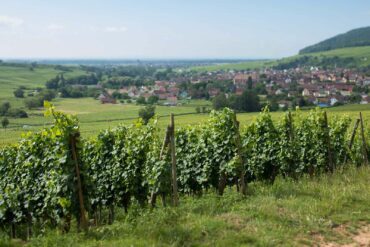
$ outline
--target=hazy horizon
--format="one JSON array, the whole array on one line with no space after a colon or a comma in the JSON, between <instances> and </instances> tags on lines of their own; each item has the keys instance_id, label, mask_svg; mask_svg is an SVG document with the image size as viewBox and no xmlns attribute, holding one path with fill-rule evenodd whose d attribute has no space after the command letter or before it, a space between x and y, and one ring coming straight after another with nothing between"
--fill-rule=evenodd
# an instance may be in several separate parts
<instances>
[{"instance_id":1,"label":"hazy horizon","mask_svg":"<svg viewBox=\"0 0 370 247\"><path fill-rule=\"evenodd\" d=\"M298 2L293 0L273 1L247 1L236 0L231 2L224 0L181 1L161 0L156 1L80 0L76 1L68 0L56 2L47 2L40 0L19 0L17 1L3 1L0 12L0 59L42 60L65 59L113 60L138 59L144 60L229 59L273 59L297 54L299 49L355 28L368 26L370 22L370 1L359 0L355 2L327 0L320 1L319 5L307 0Z\"/></svg>"}]
</instances>

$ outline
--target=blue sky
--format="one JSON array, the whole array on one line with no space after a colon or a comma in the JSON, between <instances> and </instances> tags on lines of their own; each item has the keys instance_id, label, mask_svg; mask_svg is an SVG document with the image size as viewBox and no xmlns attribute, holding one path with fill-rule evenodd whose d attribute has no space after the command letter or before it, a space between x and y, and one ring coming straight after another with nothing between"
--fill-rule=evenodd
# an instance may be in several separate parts
<instances>
[{"instance_id":1,"label":"blue sky","mask_svg":"<svg viewBox=\"0 0 370 247\"><path fill-rule=\"evenodd\" d=\"M360 0L268 0L250 1L252 0L119 0L0 0L0 58L277 58L296 54L303 47L357 27L370 26L370 1Z\"/></svg>"}]
</instances>

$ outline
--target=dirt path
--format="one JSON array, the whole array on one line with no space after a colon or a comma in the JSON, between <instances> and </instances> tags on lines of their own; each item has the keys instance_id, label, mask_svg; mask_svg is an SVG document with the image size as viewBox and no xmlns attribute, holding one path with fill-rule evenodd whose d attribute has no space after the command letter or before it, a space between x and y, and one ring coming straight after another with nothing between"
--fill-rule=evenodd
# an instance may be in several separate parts
<instances>
[{"instance_id":1,"label":"dirt path","mask_svg":"<svg viewBox=\"0 0 370 247\"><path fill-rule=\"evenodd\" d=\"M362 227L358 230L357 234L353 234L349 233L345 226L342 225L334 229L338 234L346 238L351 239L352 243L348 244L341 244L329 242L320 241L321 243L317 246L324 247L370 247L370 225L367 225Z\"/></svg>"}]
</instances>

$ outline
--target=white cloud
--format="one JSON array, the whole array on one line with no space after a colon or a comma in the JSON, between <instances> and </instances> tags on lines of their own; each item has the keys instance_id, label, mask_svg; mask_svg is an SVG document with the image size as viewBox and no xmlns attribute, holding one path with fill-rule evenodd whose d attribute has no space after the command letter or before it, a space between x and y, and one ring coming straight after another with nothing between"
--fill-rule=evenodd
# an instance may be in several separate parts
<instances>
[{"instance_id":1,"label":"white cloud","mask_svg":"<svg viewBox=\"0 0 370 247\"><path fill-rule=\"evenodd\" d=\"M24 23L23 19L17 17L13 17L9 16L0 15L0 26L12 27L16 27L20 26Z\"/></svg>"},{"instance_id":2,"label":"white cloud","mask_svg":"<svg viewBox=\"0 0 370 247\"><path fill-rule=\"evenodd\" d=\"M104 31L107 32L115 33L122 32L126 32L127 30L127 28L123 26L118 27L114 26L108 26L110 27L105 27Z\"/></svg>"},{"instance_id":3,"label":"white cloud","mask_svg":"<svg viewBox=\"0 0 370 247\"><path fill-rule=\"evenodd\" d=\"M53 31L59 31L64 30L65 27L63 25L57 24L52 23L51 25L50 23L47 27L48 30Z\"/></svg>"}]
</instances>

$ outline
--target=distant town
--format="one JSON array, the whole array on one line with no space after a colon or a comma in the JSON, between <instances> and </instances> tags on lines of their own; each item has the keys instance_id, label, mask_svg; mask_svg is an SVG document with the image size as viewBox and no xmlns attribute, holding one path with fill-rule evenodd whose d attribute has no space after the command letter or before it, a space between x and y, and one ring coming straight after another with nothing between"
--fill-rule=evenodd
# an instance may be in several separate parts
<instances>
[{"instance_id":1,"label":"distant town","mask_svg":"<svg viewBox=\"0 0 370 247\"><path fill-rule=\"evenodd\" d=\"M123 95L123 98L132 99L144 98L147 100L154 96L163 101L167 105L177 105L179 99L187 99L202 98L211 99L222 94L227 98L233 95L242 95L245 90L252 90L258 94L264 101L276 103L279 108L288 108L294 106L316 105L322 107L327 107L350 103L370 104L370 98L369 93L370 77L364 73L348 69L339 69L325 70L314 67L310 68L299 68L283 70L268 69L238 72L233 70L227 71L220 71L191 74L182 73L176 74L169 80L156 80L153 85L132 86L124 86L118 89L107 89L106 93L102 93L99 97L102 103L116 103L117 95Z\"/></svg>"}]
</instances>

